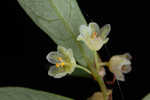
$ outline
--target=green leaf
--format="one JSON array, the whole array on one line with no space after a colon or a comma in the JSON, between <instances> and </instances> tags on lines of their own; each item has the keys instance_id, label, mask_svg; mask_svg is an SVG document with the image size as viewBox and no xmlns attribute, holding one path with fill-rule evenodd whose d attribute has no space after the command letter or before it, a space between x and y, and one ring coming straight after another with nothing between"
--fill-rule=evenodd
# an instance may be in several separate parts
<instances>
[{"instance_id":1,"label":"green leaf","mask_svg":"<svg viewBox=\"0 0 150 100\"><path fill-rule=\"evenodd\" d=\"M54 94L40 91L36 90L29 89L25 88L13 87L3 87L5 88L0 88L0 99L3 100L74 100L69 98L68 98Z\"/></svg>"},{"instance_id":2,"label":"green leaf","mask_svg":"<svg viewBox=\"0 0 150 100\"><path fill-rule=\"evenodd\" d=\"M142 99L143 100L150 100L150 92L147 96Z\"/></svg>"},{"instance_id":3,"label":"green leaf","mask_svg":"<svg viewBox=\"0 0 150 100\"><path fill-rule=\"evenodd\" d=\"M38 26L46 33L47 33L50 38L55 41L56 44L63 46L66 48L72 48L75 57L78 62L83 66L92 66L92 64L94 60L94 56L92 52L93 51L90 51L84 43L77 41L77 37L79 34L79 29L80 25L85 24L86 24L86 22L80 10L76 1L77 0L18 0L18 1L23 8L30 17L35 23ZM76 75L76 73L73 74Z\"/></svg>"},{"instance_id":4,"label":"green leaf","mask_svg":"<svg viewBox=\"0 0 150 100\"><path fill-rule=\"evenodd\" d=\"M82 70L77 68L78 69L74 69L76 70L72 73L72 76L79 77L83 76L81 77L85 78L93 78L89 75L90 74Z\"/></svg>"}]
</instances>

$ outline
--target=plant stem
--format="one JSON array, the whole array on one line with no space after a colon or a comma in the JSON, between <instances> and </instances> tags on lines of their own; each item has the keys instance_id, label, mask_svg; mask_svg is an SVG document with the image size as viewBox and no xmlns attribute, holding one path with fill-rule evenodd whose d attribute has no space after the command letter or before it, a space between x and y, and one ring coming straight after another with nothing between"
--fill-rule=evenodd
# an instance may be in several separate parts
<instances>
[{"instance_id":1,"label":"plant stem","mask_svg":"<svg viewBox=\"0 0 150 100\"><path fill-rule=\"evenodd\" d=\"M91 71L90 71L86 68L82 66L78 65L77 64L77 68L81 69L85 71L90 74L91 74Z\"/></svg>"},{"instance_id":2,"label":"plant stem","mask_svg":"<svg viewBox=\"0 0 150 100\"><path fill-rule=\"evenodd\" d=\"M107 89L104 82L102 77L98 74L98 71L97 68L98 70L101 65L100 63L99 65L98 59L100 59L98 56L96 50L94 53L95 57L95 61L96 69L92 68L91 68L93 76L94 76L100 87L104 98L104 100L108 100Z\"/></svg>"},{"instance_id":3,"label":"plant stem","mask_svg":"<svg viewBox=\"0 0 150 100\"><path fill-rule=\"evenodd\" d=\"M102 62L102 63L98 65L102 66L108 66L110 64L107 62Z\"/></svg>"},{"instance_id":4,"label":"plant stem","mask_svg":"<svg viewBox=\"0 0 150 100\"><path fill-rule=\"evenodd\" d=\"M102 77L99 75L97 74L99 73L93 73L93 74L99 85L101 89L104 99L104 100L108 100L107 89L104 82Z\"/></svg>"}]
</instances>

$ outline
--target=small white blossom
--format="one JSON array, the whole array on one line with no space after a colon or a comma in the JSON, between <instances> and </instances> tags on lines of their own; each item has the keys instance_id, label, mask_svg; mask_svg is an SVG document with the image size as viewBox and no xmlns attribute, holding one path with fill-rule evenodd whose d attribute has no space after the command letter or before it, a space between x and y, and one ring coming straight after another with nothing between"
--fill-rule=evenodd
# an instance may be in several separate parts
<instances>
[{"instance_id":1,"label":"small white blossom","mask_svg":"<svg viewBox=\"0 0 150 100\"><path fill-rule=\"evenodd\" d=\"M107 37L110 32L111 28L110 24L108 24L102 27L103 28L99 28L99 27L95 22L94 24L93 22L88 25L90 26L82 25L80 27L80 34L77 39L78 41L82 41L92 50L97 51L101 49L103 45L107 43L109 39L108 37L107 39Z\"/></svg>"},{"instance_id":2,"label":"small white blossom","mask_svg":"<svg viewBox=\"0 0 150 100\"><path fill-rule=\"evenodd\" d=\"M67 49L61 46L58 46L57 51L51 52L47 55L47 60L51 63L56 65L51 66L48 72L48 75L53 76L55 78L59 78L63 77L68 74L70 74L74 71L76 66L76 62L73 56L73 53L71 49Z\"/></svg>"},{"instance_id":3,"label":"small white blossom","mask_svg":"<svg viewBox=\"0 0 150 100\"><path fill-rule=\"evenodd\" d=\"M131 58L130 54L126 53L127 54L113 56L110 60L109 63L109 68L112 73L115 73L113 74L117 77L115 78L121 81L125 81L125 77L124 77L123 73L128 73L132 70L131 65L131 60L130 62Z\"/></svg>"}]
</instances>

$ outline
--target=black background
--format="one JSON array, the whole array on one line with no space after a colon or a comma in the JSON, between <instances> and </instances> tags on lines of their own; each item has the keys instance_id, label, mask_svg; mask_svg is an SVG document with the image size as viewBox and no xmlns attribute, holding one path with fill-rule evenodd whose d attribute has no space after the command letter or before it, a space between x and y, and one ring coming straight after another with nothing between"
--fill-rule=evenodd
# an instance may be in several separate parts
<instances>
[{"instance_id":1,"label":"black background","mask_svg":"<svg viewBox=\"0 0 150 100\"><path fill-rule=\"evenodd\" d=\"M96 82L91 79L79 78L73 78L69 76L58 80L52 78L47 75L48 63L45 58L46 54L51 51L56 49L56 44L41 30L35 25L22 9L17 2L13 1L8 1L6 6L4 7L1 22L2 28L1 26L0 45L0 87L9 86L18 86L27 87L40 90L51 92L74 98L77 100L85 100L87 96L91 96L94 92L99 90ZM149 82L149 45L149 27L148 6L143 2L129 2L125 1L117 2L110 2L106 0L98 2L100 0L85 0L78 0L81 9L88 22L92 21L96 22L101 26L110 23L112 27L111 35L109 35L110 39L109 43L99 52L102 56L103 60L108 60L112 55L125 53L126 52L130 52L133 57L132 63L133 68L132 72L126 76L126 82L120 82L121 94L117 82L113 87L113 96L114 100L139 100L150 91ZM38 57L40 51L40 59ZM39 39L38 35L40 35L40 39ZM123 97L120 95L123 94Z\"/></svg>"}]
</instances>

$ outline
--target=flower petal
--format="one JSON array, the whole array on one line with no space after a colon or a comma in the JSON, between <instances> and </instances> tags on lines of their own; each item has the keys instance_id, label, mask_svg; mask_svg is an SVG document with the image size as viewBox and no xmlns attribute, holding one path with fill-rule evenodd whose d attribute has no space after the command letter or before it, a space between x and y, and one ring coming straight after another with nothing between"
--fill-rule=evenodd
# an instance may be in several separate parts
<instances>
[{"instance_id":1,"label":"flower petal","mask_svg":"<svg viewBox=\"0 0 150 100\"><path fill-rule=\"evenodd\" d=\"M91 35L92 33L91 27L90 29L89 27L85 25L81 25L79 31L80 29L80 35L81 33L83 37L87 37Z\"/></svg>"},{"instance_id":2,"label":"flower petal","mask_svg":"<svg viewBox=\"0 0 150 100\"><path fill-rule=\"evenodd\" d=\"M57 60L59 59L57 58L62 56L60 53L56 52L51 52L46 56L48 57L46 57L49 62L53 64L55 64L61 61Z\"/></svg>"},{"instance_id":3,"label":"flower petal","mask_svg":"<svg viewBox=\"0 0 150 100\"><path fill-rule=\"evenodd\" d=\"M109 40L109 38L105 38L103 41L103 45L107 43Z\"/></svg>"},{"instance_id":4,"label":"flower petal","mask_svg":"<svg viewBox=\"0 0 150 100\"><path fill-rule=\"evenodd\" d=\"M112 68L118 67L121 71L122 66L126 65L130 65L131 64L130 60L129 60L123 56L121 55L115 55L117 56L113 56L110 60L109 63Z\"/></svg>"},{"instance_id":5,"label":"flower petal","mask_svg":"<svg viewBox=\"0 0 150 100\"><path fill-rule=\"evenodd\" d=\"M132 57L130 53L126 53L122 55L123 57L129 60L132 60Z\"/></svg>"},{"instance_id":6,"label":"flower petal","mask_svg":"<svg viewBox=\"0 0 150 100\"><path fill-rule=\"evenodd\" d=\"M113 74L114 72L114 76L115 75L117 80L124 81L125 81L124 75L123 74L121 70L120 69L122 68L119 68L123 66L118 65L114 66L112 65L110 66L110 70ZM115 63L115 62L114 61L114 63Z\"/></svg>"},{"instance_id":7,"label":"flower petal","mask_svg":"<svg viewBox=\"0 0 150 100\"><path fill-rule=\"evenodd\" d=\"M131 72L132 68L131 65L124 65L126 66L122 66L122 70L121 71L126 74L127 73Z\"/></svg>"},{"instance_id":8,"label":"flower petal","mask_svg":"<svg viewBox=\"0 0 150 100\"><path fill-rule=\"evenodd\" d=\"M95 38L95 39L90 41L89 44L88 44L90 49L92 50L96 50L97 51L101 49L104 44L102 38L100 37L99 37Z\"/></svg>"},{"instance_id":9,"label":"flower petal","mask_svg":"<svg viewBox=\"0 0 150 100\"><path fill-rule=\"evenodd\" d=\"M70 64L71 65L66 65L65 64L64 69L67 74L72 74L72 71L73 73L76 67L76 65Z\"/></svg>"},{"instance_id":10,"label":"flower petal","mask_svg":"<svg viewBox=\"0 0 150 100\"><path fill-rule=\"evenodd\" d=\"M100 29L97 23L92 22L92 23L89 24L89 27L92 31L92 33L95 32L99 34L100 34Z\"/></svg>"},{"instance_id":11,"label":"flower petal","mask_svg":"<svg viewBox=\"0 0 150 100\"><path fill-rule=\"evenodd\" d=\"M105 39L109 34L111 30L111 25L109 24L107 24L101 28L100 29L100 36Z\"/></svg>"},{"instance_id":12,"label":"flower petal","mask_svg":"<svg viewBox=\"0 0 150 100\"><path fill-rule=\"evenodd\" d=\"M68 56L71 56L67 54L67 49L62 46L58 46L57 49L57 50L62 56L62 57L64 60L68 58Z\"/></svg>"},{"instance_id":13,"label":"flower petal","mask_svg":"<svg viewBox=\"0 0 150 100\"><path fill-rule=\"evenodd\" d=\"M56 66L51 66L48 72L48 75L53 77L56 78L61 78L67 75L67 74L64 69L63 67L56 68Z\"/></svg>"},{"instance_id":14,"label":"flower petal","mask_svg":"<svg viewBox=\"0 0 150 100\"><path fill-rule=\"evenodd\" d=\"M71 64L76 65L76 62L74 58L72 49L68 49L67 52L69 56L69 60Z\"/></svg>"},{"instance_id":15,"label":"flower petal","mask_svg":"<svg viewBox=\"0 0 150 100\"><path fill-rule=\"evenodd\" d=\"M81 33L77 38L78 41L83 40L84 40L84 37Z\"/></svg>"},{"instance_id":16,"label":"flower petal","mask_svg":"<svg viewBox=\"0 0 150 100\"><path fill-rule=\"evenodd\" d=\"M116 79L121 81L125 81L125 76L120 72L121 73L116 74L118 73L115 73Z\"/></svg>"}]
</instances>

